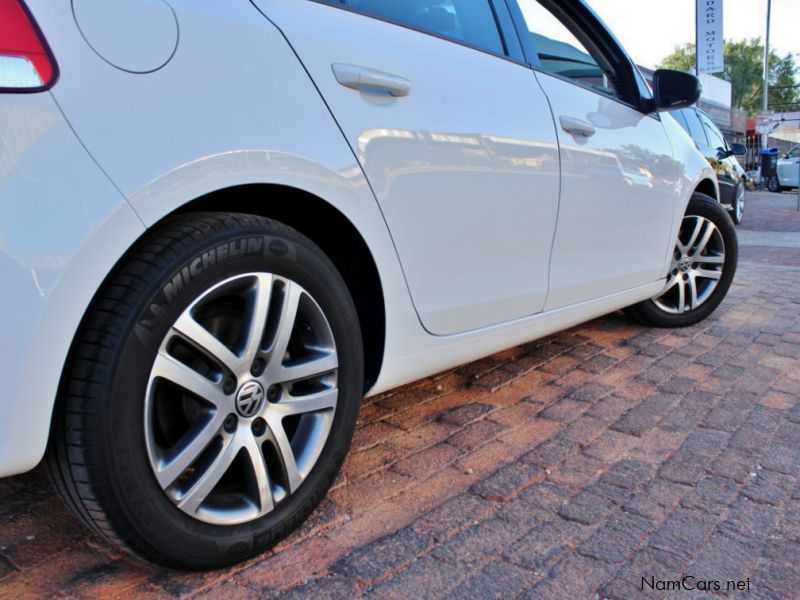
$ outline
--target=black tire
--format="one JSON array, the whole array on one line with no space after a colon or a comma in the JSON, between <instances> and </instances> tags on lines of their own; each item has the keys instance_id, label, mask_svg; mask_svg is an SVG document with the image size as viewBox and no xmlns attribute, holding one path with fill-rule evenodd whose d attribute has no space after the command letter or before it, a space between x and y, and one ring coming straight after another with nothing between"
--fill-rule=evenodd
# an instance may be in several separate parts
<instances>
[{"instance_id":1,"label":"black tire","mask_svg":"<svg viewBox=\"0 0 800 600\"><path fill-rule=\"evenodd\" d=\"M724 245L724 262L721 268L721 275L717 284L706 300L694 308L678 314L666 311L656 303L657 298L639 303L629 308L627 312L644 324L657 327L666 327L670 328L685 327L697 324L714 312L726 295L734 278L738 261L738 241L734 225L728 213L713 198L696 192L690 201L684 218L697 216L707 219L713 223L720 232Z\"/></svg>"},{"instance_id":2,"label":"black tire","mask_svg":"<svg viewBox=\"0 0 800 600\"><path fill-rule=\"evenodd\" d=\"M344 280L319 248L293 229L257 216L238 214L195 214L176 217L149 235L126 257L99 292L78 333L65 372L56 408L47 462L51 478L63 499L93 531L115 544L162 566L190 570L207 570L228 566L267 550L300 526L323 498L340 469L352 439L363 390L363 352L358 317ZM145 390L162 336L198 294L218 282L255 270L280 275L300 284L314 298L329 323L338 356L337 386L339 393L329 435L318 459L296 491L261 517L243 524L219 525L198 520L181 511L158 484L149 463L143 427ZM189 278L187 268L206 253L215 252L220 261L194 269ZM183 272L184 284L170 299L164 288Z\"/></svg>"},{"instance_id":3,"label":"black tire","mask_svg":"<svg viewBox=\"0 0 800 600\"><path fill-rule=\"evenodd\" d=\"M782 189L779 180L776 174L775 176L769 177L767 182L767 186L769 191L774 193L778 193L782 191Z\"/></svg>"}]
</instances>

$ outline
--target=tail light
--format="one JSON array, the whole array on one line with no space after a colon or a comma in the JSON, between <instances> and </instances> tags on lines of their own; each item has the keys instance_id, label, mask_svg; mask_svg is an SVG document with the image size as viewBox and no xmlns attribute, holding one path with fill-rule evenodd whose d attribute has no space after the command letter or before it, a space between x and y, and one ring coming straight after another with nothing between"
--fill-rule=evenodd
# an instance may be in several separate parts
<instances>
[{"instance_id":1,"label":"tail light","mask_svg":"<svg viewBox=\"0 0 800 600\"><path fill-rule=\"evenodd\" d=\"M33 92L45 90L51 87L57 78L58 72L56 63L44 37L32 16L22 0L0 0L0 92Z\"/></svg>"}]
</instances>

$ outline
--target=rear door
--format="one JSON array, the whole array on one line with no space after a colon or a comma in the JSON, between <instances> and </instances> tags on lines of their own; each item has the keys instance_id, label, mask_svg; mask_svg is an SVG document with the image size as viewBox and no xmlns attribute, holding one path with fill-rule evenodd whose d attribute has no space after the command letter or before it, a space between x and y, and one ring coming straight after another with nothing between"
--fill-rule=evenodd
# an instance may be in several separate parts
<instances>
[{"instance_id":1,"label":"rear door","mask_svg":"<svg viewBox=\"0 0 800 600\"><path fill-rule=\"evenodd\" d=\"M554 124L546 98L528 67L513 59L522 59L517 38L503 39L497 21L509 18L505 4L481 0L357 0L315 1L255 0L255 4L284 32L323 95L366 174L393 237L418 314L425 328L433 334L452 334L503 322L542 311L547 296L549 259L558 209L559 187L559 159Z\"/></svg>"},{"instance_id":2,"label":"rear door","mask_svg":"<svg viewBox=\"0 0 800 600\"><path fill-rule=\"evenodd\" d=\"M552 106L560 144L562 172L561 201L551 263L550 294L545 308L557 308L617 293L654 282L665 275L674 215L683 165L673 159L672 149L658 115L640 112L642 95L649 93L639 73L589 10L580 2L520 0L513 5L520 35L529 61Z\"/></svg>"}]
</instances>

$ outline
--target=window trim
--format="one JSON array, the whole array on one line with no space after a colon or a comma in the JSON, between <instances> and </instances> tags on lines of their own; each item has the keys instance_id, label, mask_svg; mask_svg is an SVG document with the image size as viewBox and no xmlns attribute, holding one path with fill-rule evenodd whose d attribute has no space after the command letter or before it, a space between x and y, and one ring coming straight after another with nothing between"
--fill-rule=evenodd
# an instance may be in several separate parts
<instances>
[{"instance_id":1,"label":"window trim","mask_svg":"<svg viewBox=\"0 0 800 600\"><path fill-rule=\"evenodd\" d=\"M499 54L488 49L463 41L440 35L434 32L414 27L410 24L383 17L342 4L337 3L337 0L307 0L318 4L379 21L441 40L511 62L518 65L527 67L524 54L518 38L512 27L513 23L504 0L486 0L494 17L494 22L504 53Z\"/></svg>"},{"instance_id":2,"label":"window trim","mask_svg":"<svg viewBox=\"0 0 800 600\"><path fill-rule=\"evenodd\" d=\"M594 50L601 54L626 80L627 94L636 97L635 102L620 96L609 94L571 78L543 69L539 60L535 45L530 35L524 16L517 0L506 0L528 66L536 72L561 80L633 109L657 120L661 119L658 113L649 109L645 110L646 104L634 71L637 67L614 37L610 31L590 8L580 1L569 3L565 6L552 0L541 0L540 4L548 11L552 7L563 15L551 11L554 17L562 23L580 41L582 36L590 40ZM611 61L606 54L609 50L616 55ZM561 16L570 23L564 23ZM576 35L574 28L581 34Z\"/></svg>"},{"instance_id":3,"label":"window trim","mask_svg":"<svg viewBox=\"0 0 800 600\"><path fill-rule=\"evenodd\" d=\"M710 148L710 143L708 139L708 135L705 130L705 126L699 116L698 111L695 107L690 107L678 112L684 112L684 117L686 120L687 127L689 128L689 136L694 140L696 145L700 148L706 149ZM691 132L691 127L688 119L690 118L686 113L691 112L699 125L701 131L703 135L703 140L696 140Z\"/></svg>"},{"instance_id":4,"label":"window trim","mask_svg":"<svg viewBox=\"0 0 800 600\"><path fill-rule=\"evenodd\" d=\"M710 138L708 131L709 130L716 135L722 140L723 144L722 148L725 152L729 152L730 148L728 142L720 128L714 123L712 118L704 111L700 109L696 109L706 133L706 137ZM709 138L709 147L711 147L711 141ZM718 148L711 148L714 150L718 150Z\"/></svg>"}]
</instances>

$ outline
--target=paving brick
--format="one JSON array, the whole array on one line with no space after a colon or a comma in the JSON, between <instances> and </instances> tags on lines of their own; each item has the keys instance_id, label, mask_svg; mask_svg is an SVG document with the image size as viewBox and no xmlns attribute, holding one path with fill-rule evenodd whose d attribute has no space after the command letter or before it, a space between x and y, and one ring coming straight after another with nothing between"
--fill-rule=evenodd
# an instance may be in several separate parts
<instances>
[{"instance_id":1,"label":"paving brick","mask_svg":"<svg viewBox=\"0 0 800 600\"><path fill-rule=\"evenodd\" d=\"M717 519L703 512L679 508L669 515L661 524L658 529L653 535L651 542L653 547L687 559L692 557L697 550L706 544L706 539L710 536L717 524Z\"/></svg>"},{"instance_id":2,"label":"paving brick","mask_svg":"<svg viewBox=\"0 0 800 600\"><path fill-rule=\"evenodd\" d=\"M503 556L506 560L536 572L543 572L549 569L562 555L566 553L585 535L582 527L576 523L558 519L537 525L527 535L504 552Z\"/></svg>"},{"instance_id":3,"label":"paving brick","mask_svg":"<svg viewBox=\"0 0 800 600\"><path fill-rule=\"evenodd\" d=\"M717 476L712 476L704 479L698 483L688 495L683 498L681 504L684 508L701 510L713 514L719 514L723 509L729 505L740 491L740 486L730 479Z\"/></svg>"},{"instance_id":4,"label":"paving brick","mask_svg":"<svg viewBox=\"0 0 800 600\"><path fill-rule=\"evenodd\" d=\"M576 454L579 449L579 445L563 436L557 436L541 444L523 456L523 460L529 463L540 465L546 468L560 462L567 457Z\"/></svg>"},{"instance_id":5,"label":"paving brick","mask_svg":"<svg viewBox=\"0 0 800 600\"><path fill-rule=\"evenodd\" d=\"M560 508L559 513L561 517L570 521L574 521L586 525L592 525L597 523L613 510L614 506L612 502L607 499L592 493L586 492L581 492L572 498Z\"/></svg>"},{"instance_id":6,"label":"paving brick","mask_svg":"<svg viewBox=\"0 0 800 600\"><path fill-rule=\"evenodd\" d=\"M544 580L534 586L522 597L533 599L564 599L573 600L577 598L593 598L596 592L613 574L612 568L604 563L593 559L574 554L569 556L555 566Z\"/></svg>"},{"instance_id":7,"label":"paving brick","mask_svg":"<svg viewBox=\"0 0 800 600\"><path fill-rule=\"evenodd\" d=\"M507 465L498 470L489 477L471 487L470 492L487 500L497 502L506 501L528 486L540 479L544 476L544 471L540 466L518 461Z\"/></svg>"},{"instance_id":8,"label":"paving brick","mask_svg":"<svg viewBox=\"0 0 800 600\"><path fill-rule=\"evenodd\" d=\"M469 451L474 450L497 437L498 434L504 430L503 426L488 420L480 420L468 425L447 440L448 443L458 448Z\"/></svg>"},{"instance_id":9,"label":"paving brick","mask_svg":"<svg viewBox=\"0 0 800 600\"><path fill-rule=\"evenodd\" d=\"M409 457L399 461L393 466L394 470L405 475L418 478L422 478L427 476L446 467L462 455L462 451L458 448L449 444L443 443L439 443Z\"/></svg>"},{"instance_id":10,"label":"paving brick","mask_svg":"<svg viewBox=\"0 0 800 600\"><path fill-rule=\"evenodd\" d=\"M430 554L436 558L449 564L469 570L486 561L506 547L512 544L526 534L512 524L501 519L488 519L437 546Z\"/></svg>"},{"instance_id":11,"label":"paving brick","mask_svg":"<svg viewBox=\"0 0 800 600\"><path fill-rule=\"evenodd\" d=\"M410 562L427 549L429 542L411 529L405 528L359 548L343 557L333 565L332 570L350 579L366 581L374 581L381 578L391 570L394 570Z\"/></svg>"},{"instance_id":12,"label":"paving brick","mask_svg":"<svg viewBox=\"0 0 800 600\"><path fill-rule=\"evenodd\" d=\"M506 562L497 560L486 565L482 570L465 581L446 597L451 600L460 600L467 598L504 599L514 597L538 579L531 572Z\"/></svg>"},{"instance_id":13,"label":"paving brick","mask_svg":"<svg viewBox=\"0 0 800 600\"><path fill-rule=\"evenodd\" d=\"M680 400L680 396L673 394L657 393L643 400L639 405L634 407L628 411L618 420L611 427L618 431L632 435L640 436L656 425L663 415L675 404Z\"/></svg>"},{"instance_id":14,"label":"paving brick","mask_svg":"<svg viewBox=\"0 0 800 600\"><path fill-rule=\"evenodd\" d=\"M412 527L415 532L424 539L434 542L439 542L447 539L467 528L475 525L493 512L495 508L491 503L472 495L459 495L446 502L415 521Z\"/></svg>"},{"instance_id":15,"label":"paving brick","mask_svg":"<svg viewBox=\"0 0 800 600\"><path fill-rule=\"evenodd\" d=\"M391 600L406 600L410 596L423 600L440 598L445 595L459 584L467 574L461 569L442 562L429 555L411 564L408 568L392 576L385 582L366 589L366 595L371 598Z\"/></svg>"},{"instance_id":16,"label":"paving brick","mask_svg":"<svg viewBox=\"0 0 800 600\"><path fill-rule=\"evenodd\" d=\"M492 411L495 407L491 404L479 403L470 403L463 405L457 406L439 416L439 420L443 422L459 426L462 426L478 419L484 415Z\"/></svg>"},{"instance_id":17,"label":"paving brick","mask_svg":"<svg viewBox=\"0 0 800 600\"><path fill-rule=\"evenodd\" d=\"M615 464L607 471L603 475L600 479L601 482L627 490L634 490L652 477L654 470L653 466L647 462L634 460L624 460Z\"/></svg>"},{"instance_id":18,"label":"paving brick","mask_svg":"<svg viewBox=\"0 0 800 600\"><path fill-rule=\"evenodd\" d=\"M643 542L643 541L654 529L653 523L643 517L628 513L615 514L587 540L577 548L578 553L608 563L621 563L628 560Z\"/></svg>"}]
</instances>

